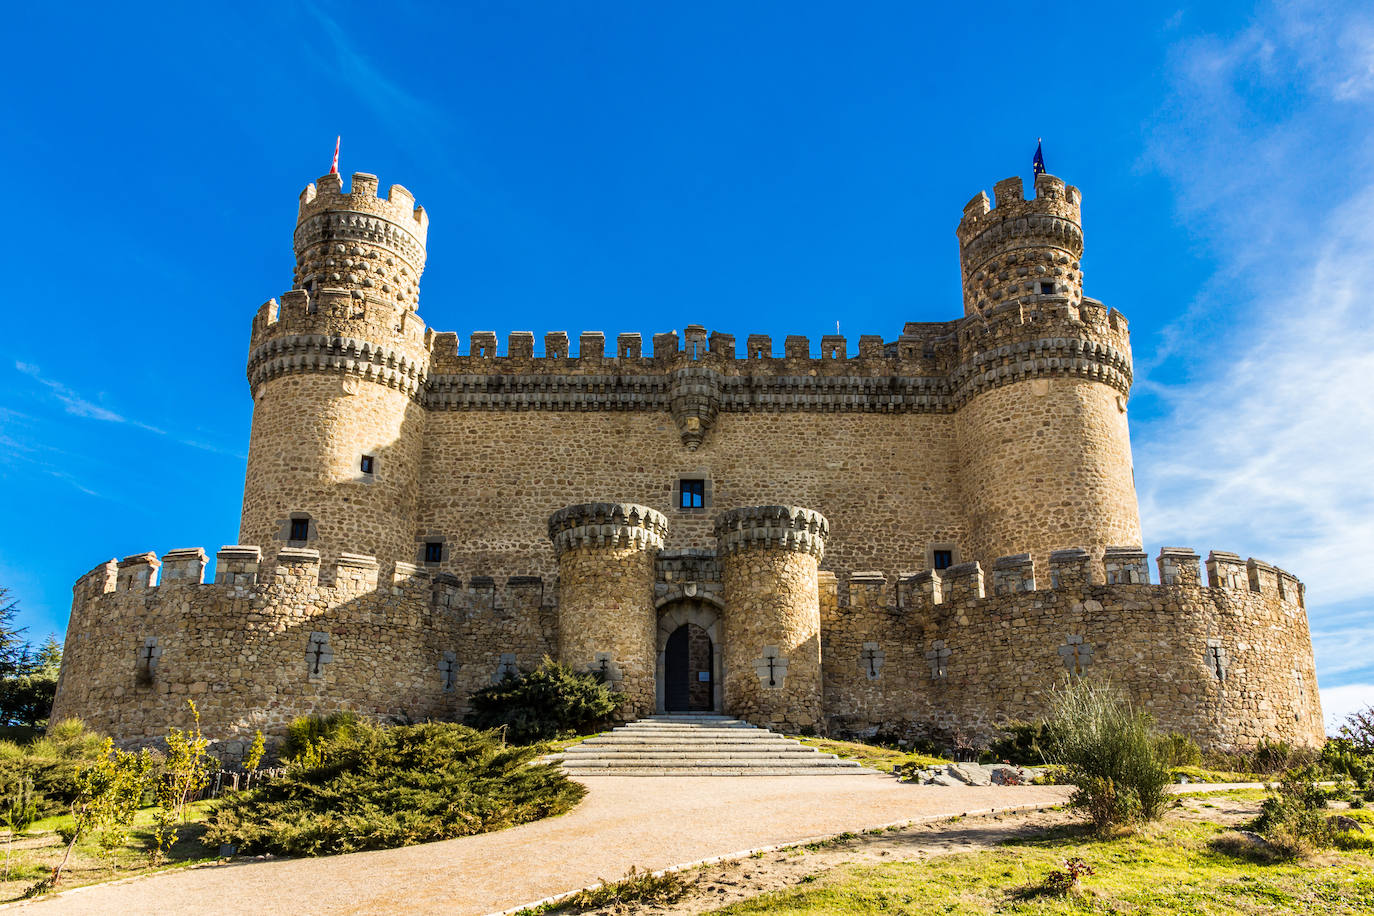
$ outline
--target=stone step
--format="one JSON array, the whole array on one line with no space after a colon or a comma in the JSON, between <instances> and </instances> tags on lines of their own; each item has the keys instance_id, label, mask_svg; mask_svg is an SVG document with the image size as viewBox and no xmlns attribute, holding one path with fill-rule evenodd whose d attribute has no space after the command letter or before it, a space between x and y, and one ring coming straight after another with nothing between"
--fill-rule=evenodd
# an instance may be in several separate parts
<instances>
[{"instance_id":1,"label":"stone step","mask_svg":"<svg viewBox=\"0 0 1374 916\"><path fill-rule=\"evenodd\" d=\"M861 768L831 767L805 767L792 765L780 767L742 767L726 765L717 766L698 765L689 767L632 767L572 769L566 770L570 776L686 777L698 776L703 777L728 776L733 777L764 776L827 776L864 774L870 772Z\"/></svg>"},{"instance_id":2,"label":"stone step","mask_svg":"<svg viewBox=\"0 0 1374 916\"><path fill-rule=\"evenodd\" d=\"M772 760L825 761L828 755L783 750L771 751L735 751L706 749L686 752L668 749L664 750L587 752L578 754L567 754L562 758L565 763L584 762L590 760L630 761L639 760L662 760L666 761L681 760L723 759L742 760Z\"/></svg>"},{"instance_id":3,"label":"stone step","mask_svg":"<svg viewBox=\"0 0 1374 916\"><path fill-rule=\"evenodd\" d=\"M867 773L857 762L826 754L785 736L727 716L680 714L647 718L629 723L569 747L560 755L552 755L570 775L683 776L805 775L810 774Z\"/></svg>"},{"instance_id":4,"label":"stone step","mask_svg":"<svg viewBox=\"0 0 1374 916\"><path fill-rule=\"evenodd\" d=\"M762 736L703 735L693 736L656 737L652 736L601 736L587 739L571 747L600 746L632 746L653 744L658 745L688 747L711 744L719 744L749 746L795 746L796 742L786 738Z\"/></svg>"}]
</instances>

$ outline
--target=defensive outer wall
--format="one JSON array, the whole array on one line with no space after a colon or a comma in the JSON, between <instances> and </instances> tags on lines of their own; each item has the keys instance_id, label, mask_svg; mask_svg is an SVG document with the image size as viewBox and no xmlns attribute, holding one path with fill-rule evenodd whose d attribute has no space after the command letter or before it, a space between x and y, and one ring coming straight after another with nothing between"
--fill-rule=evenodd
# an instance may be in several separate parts
<instances>
[{"instance_id":1,"label":"defensive outer wall","mask_svg":"<svg viewBox=\"0 0 1374 916\"><path fill-rule=\"evenodd\" d=\"M723 588L699 593L711 614L723 617L725 660L720 676L727 712L772 727L867 735L880 731L986 741L1004 721L1041 715L1048 690L1073 678L1121 686L1166 729L1186 731L1208 746L1245 746L1268 738L1312 745L1323 738L1301 583L1258 560L1213 551L1203 585L1197 553L1167 548L1157 559L1163 584L1152 584L1143 552L1111 551L1104 567L1081 550L1056 551L1044 576L1026 555L998 559L987 572L977 562L890 580L874 572L839 577L816 568L822 519L793 507L758 507L727 513L722 522ZM682 586L637 555L658 552L630 533L642 523L602 504L570 509L607 534L579 534L562 558L581 553L586 565L565 568L572 603L560 606L554 585L531 577L456 579L401 563L382 570L372 557L350 556L324 570L312 550L283 549L269 565L253 547L221 550L214 582L202 582L207 557L198 549L139 555L101 565L78 581L54 719L74 714L131 744L155 741L170 724L186 724L185 699L195 700L221 755L234 759L256 727L277 735L294 716L343 708L394 718L454 717L465 711L465 696L514 667L527 668L560 651L560 628L589 630L561 643L563 658L580 667L598 668L631 697L631 716L653 711L654 627L682 598ZM588 584L624 582L618 614L589 618L579 602ZM767 515L800 519L754 537Z\"/></svg>"},{"instance_id":2,"label":"defensive outer wall","mask_svg":"<svg viewBox=\"0 0 1374 916\"><path fill-rule=\"evenodd\" d=\"M1187 731L1209 745L1321 741L1322 723L1300 583L1263 563L1213 552L1204 587L1196 554L1166 549L1152 585L1141 544L1127 417L1132 370L1129 328L1122 314L1083 294L1081 196L1077 188L1041 173L1029 198L1015 177L968 201L958 225L964 315L951 321L907 322L896 337L801 337L736 336L696 325L657 335L547 332L537 353L534 333L436 333L418 316L429 216L399 184L379 197L377 177L356 172L348 189L335 173L304 189L297 210L293 288L255 312L246 371L254 406L239 542L217 554L213 582L203 582L209 558L198 548L108 562L78 580L53 718L76 714L128 744L151 741L198 703L206 731L231 758L257 727L277 735L295 715L346 708L393 717L458 717L473 690L549 656L604 674L625 696L627 718L665 707L668 640L686 624L710 659L692 693L715 709L775 727L866 734L882 731L990 738L998 722L1039 716L1050 687L1074 676L1123 686L1167 728ZM679 500L691 481L697 501Z\"/></svg>"}]
</instances>

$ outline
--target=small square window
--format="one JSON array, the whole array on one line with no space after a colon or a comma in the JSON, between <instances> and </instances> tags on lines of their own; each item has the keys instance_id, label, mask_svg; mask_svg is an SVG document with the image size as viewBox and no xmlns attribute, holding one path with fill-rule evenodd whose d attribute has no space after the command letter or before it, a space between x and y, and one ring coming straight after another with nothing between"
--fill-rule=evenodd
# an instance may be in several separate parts
<instances>
[{"instance_id":1,"label":"small square window","mask_svg":"<svg viewBox=\"0 0 1374 916\"><path fill-rule=\"evenodd\" d=\"M424 563L438 563L442 562L443 556L443 543L438 541L431 541L425 543Z\"/></svg>"},{"instance_id":2,"label":"small square window","mask_svg":"<svg viewBox=\"0 0 1374 916\"><path fill-rule=\"evenodd\" d=\"M687 509L704 507L705 481L700 479L684 479L680 481L679 508Z\"/></svg>"},{"instance_id":3,"label":"small square window","mask_svg":"<svg viewBox=\"0 0 1374 916\"><path fill-rule=\"evenodd\" d=\"M939 570L948 568L953 565L953 552L949 550L933 550L933 568Z\"/></svg>"},{"instance_id":4,"label":"small square window","mask_svg":"<svg viewBox=\"0 0 1374 916\"><path fill-rule=\"evenodd\" d=\"M1040 282L1040 293L1048 295L1055 293L1054 284L1051 282Z\"/></svg>"},{"instance_id":5,"label":"small square window","mask_svg":"<svg viewBox=\"0 0 1374 916\"><path fill-rule=\"evenodd\" d=\"M309 524L310 520L307 518L292 518L290 525L290 532L289 539L292 541L307 541L309 538Z\"/></svg>"},{"instance_id":6,"label":"small square window","mask_svg":"<svg viewBox=\"0 0 1374 916\"><path fill-rule=\"evenodd\" d=\"M360 463L360 469L363 474L374 474L375 461L374 456L368 455L362 455Z\"/></svg>"}]
</instances>

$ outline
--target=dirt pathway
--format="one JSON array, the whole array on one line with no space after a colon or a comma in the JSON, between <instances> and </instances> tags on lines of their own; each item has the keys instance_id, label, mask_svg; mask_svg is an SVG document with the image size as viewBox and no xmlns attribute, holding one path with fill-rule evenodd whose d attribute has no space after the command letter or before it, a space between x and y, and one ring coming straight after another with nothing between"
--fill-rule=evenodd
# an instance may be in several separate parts
<instances>
[{"instance_id":1,"label":"dirt pathway","mask_svg":"<svg viewBox=\"0 0 1374 916\"><path fill-rule=\"evenodd\" d=\"M99 914L205 914L413 913L486 914L624 875L632 867L650 870L900 822L1022 806L1050 806L1062 802L1070 791L1063 787L941 787L905 785L883 775L724 778L694 777L672 778L588 777L589 797L568 815L489 834L406 848L323 858L243 862L171 872L115 884L99 885L12 906L41 913Z\"/></svg>"}]
</instances>

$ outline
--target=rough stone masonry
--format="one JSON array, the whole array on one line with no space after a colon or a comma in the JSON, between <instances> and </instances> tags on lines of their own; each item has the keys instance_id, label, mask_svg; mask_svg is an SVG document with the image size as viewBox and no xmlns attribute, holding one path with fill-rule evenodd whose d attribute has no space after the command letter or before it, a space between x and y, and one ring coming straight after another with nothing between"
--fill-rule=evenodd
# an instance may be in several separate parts
<instances>
[{"instance_id":1,"label":"rough stone masonry","mask_svg":"<svg viewBox=\"0 0 1374 916\"><path fill-rule=\"evenodd\" d=\"M433 332L417 314L429 216L400 185L379 196L377 177L357 172L346 192L339 174L325 176L300 195L293 289L257 310L249 337L248 380L254 407L239 543L219 550L211 583L206 552L192 548L105 562L77 581L53 720L75 715L133 745L185 724L185 699L197 700L206 732L231 759L256 727L278 735L295 715L347 708L378 716L456 718L472 691L550 656L601 674L624 694L627 719L670 708L682 698L774 728L864 735L884 731L986 740L1006 720L1036 717L1052 687L1074 678L1110 682L1125 689L1166 728L1187 731L1207 746L1243 746L1268 737L1307 745L1322 740L1322 724L1301 582L1258 560L1212 551L1204 584L1197 553L1167 547L1152 583L1139 525L1127 420L1132 365L1125 317L1082 293L1080 191L1042 173L1029 200L1015 177L970 200L958 225L964 315L948 322L907 322L895 337L801 337L736 336L695 325L654 335L546 332L538 355L532 334ZM676 632L695 648L696 666L671 665L666 648Z\"/></svg>"}]
</instances>

